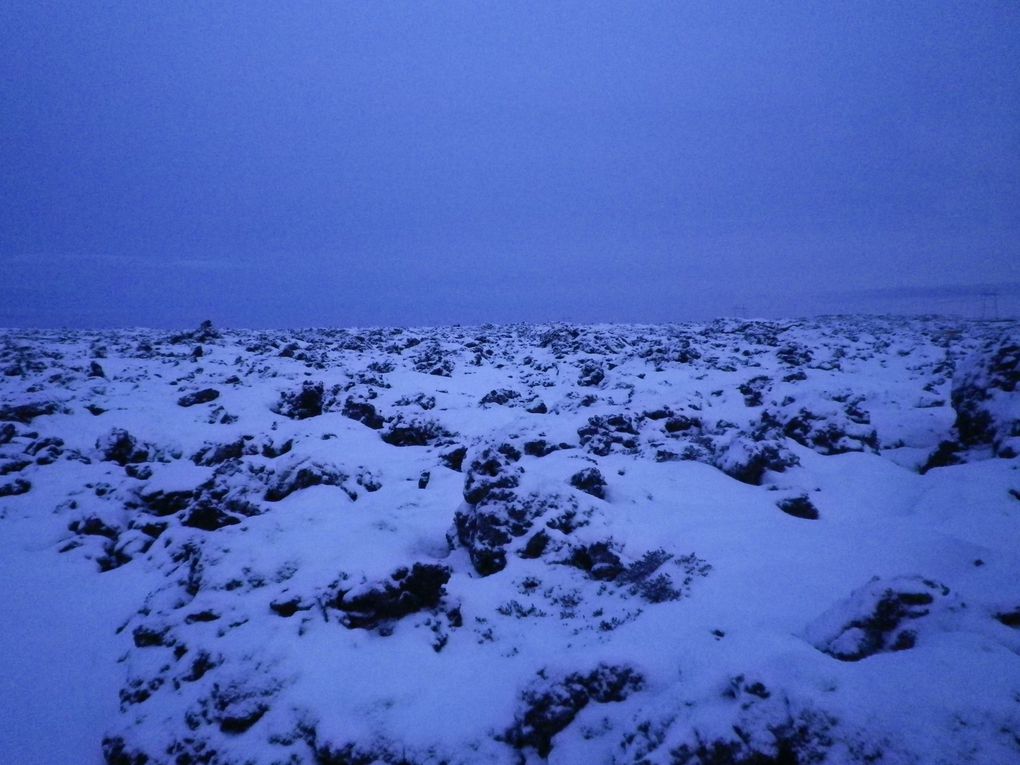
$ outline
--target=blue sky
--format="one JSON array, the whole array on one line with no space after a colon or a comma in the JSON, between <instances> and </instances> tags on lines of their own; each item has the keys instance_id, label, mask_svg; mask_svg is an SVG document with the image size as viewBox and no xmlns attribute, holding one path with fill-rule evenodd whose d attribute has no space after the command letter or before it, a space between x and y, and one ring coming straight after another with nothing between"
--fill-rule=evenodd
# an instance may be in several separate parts
<instances>
[{"instance_id":1,"label":"blue sky","mask_svg":"<svg viewBox=\"0 0 1020 765\"><path fill-rule=\"evenodd\" d=\"M529 3L88 3L11 1L0 6L0 276L5 286L0 325L184 326L206 317L233 326L412 324L526 320L665 321L731 313L737 305L764 316L827 309L833 294L1000 284L1008 292L1020 279L1020 4L987 2L847 3Z\"/></svg>"}]
</instances>

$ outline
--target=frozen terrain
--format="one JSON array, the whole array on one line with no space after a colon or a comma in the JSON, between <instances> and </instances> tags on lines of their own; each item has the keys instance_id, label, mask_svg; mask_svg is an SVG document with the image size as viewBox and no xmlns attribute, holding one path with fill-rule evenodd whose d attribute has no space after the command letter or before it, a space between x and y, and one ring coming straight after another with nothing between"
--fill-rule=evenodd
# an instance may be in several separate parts
<instances>
[{"instance_id":1,"label":"frozen terrain","mask_svg":"<svg viewBox=\"0 0 1020 765\"><path fill-rule=\"evenodd\" d=\"M216 331L1 331L0 339L0 763L158 764L692 763L1018 763L1020 754L1020 331L1016 323L833 317L826 320L655 326L517 326L400 330Z\"/></svg>"}]
</instances>

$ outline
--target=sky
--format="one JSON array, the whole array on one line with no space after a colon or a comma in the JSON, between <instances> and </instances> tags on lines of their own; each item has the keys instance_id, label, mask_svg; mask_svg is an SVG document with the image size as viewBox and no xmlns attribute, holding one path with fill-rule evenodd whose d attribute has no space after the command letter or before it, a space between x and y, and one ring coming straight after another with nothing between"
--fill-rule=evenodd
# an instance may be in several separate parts
<instances>
[{"instance_id":1,"label":"sky","mask_svg":"<svg viewBox=\"0 0 1020 765\"><path fill-rule=\"evenodd\" d=\"M189 326L203 319L238 327L403 325L562 320L662 322L738 314L770 316L850 310L977 310L984 292L997 291L1000 312L1020 311L1020 4L1013 2L425 2L105 2L8 0L0 5L0 326Z\"/></svg>"}]
</instances>

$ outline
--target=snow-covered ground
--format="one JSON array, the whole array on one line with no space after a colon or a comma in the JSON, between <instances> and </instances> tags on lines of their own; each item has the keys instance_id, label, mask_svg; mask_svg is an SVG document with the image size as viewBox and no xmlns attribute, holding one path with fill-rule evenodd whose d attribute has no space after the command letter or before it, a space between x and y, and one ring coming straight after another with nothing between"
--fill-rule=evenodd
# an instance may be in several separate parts
<instances>
[{"instance_id":1,"label":"snow-covered ground","mask_svg":"<svg viewBox=\"0 0 1020 765\"><path fill-rule=\"evenodd\" d=\"M320 763L918 763L1020 763L1020 331L1014 322L838 317L824 320L655 326L521 326L424 329L261 331L3 331L0 336L0 763Z\"/></svg>"}]
</instances>

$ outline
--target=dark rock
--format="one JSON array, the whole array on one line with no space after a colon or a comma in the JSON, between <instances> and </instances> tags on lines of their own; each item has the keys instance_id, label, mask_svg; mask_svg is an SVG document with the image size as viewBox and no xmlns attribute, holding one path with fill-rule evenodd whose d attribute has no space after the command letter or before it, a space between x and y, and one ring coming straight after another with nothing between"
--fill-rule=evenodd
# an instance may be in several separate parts
<instances>
[{"instance_id":1,"label":"dark rock","mask_svg":"<svg viewBox=\"0 0 1020 765\"><path fill-rule=\"evenodd\" d=\"M783 699L785 714L764 726L754 717L732 724L733 738L720 738L703 741L699 735L697 744L684 744L669 751L671 765L806 765L831 761L827 754L837 741L833 729L837 721L829 715L808 709L795 715L789 709L789 700ZM741 709L748 710L763 697L742 688ZM878 753L868 752L858 762L871 762L882 758L880 749Z\"/></svg>"},{"instance_id":2,"label":"dark rock","mask_svg":"<svg viewBox=\"0 0 1020 765\"><path fill-rule=\"evenodd\" d=\"M788 418L783 428L783 434L804 446L825 455L841 454L854 451L876 451L878 447L876 431L857 428L851 433L849 420L839 422L828 419L805 408L801 408L798 413Z\"/></svg>"},{"instance_id":3,"label":"dark rock","mask_svg":"<svg viewBox=\"0 0 1020 765\"><path fill-rule=\"evenodd\" d=\"M939 445L935 451L931 453L924 465L920 469L919 473L924 474L932 469L960 464L964 461L958 454L962 447L958 443L948 440L943 440Z\"/></svg>"},{"instance_id":4,"label":"dark rock","mask_svg":"<svg viewBox=\"0 0 1020 765\"><path fill-rule=\"evenodd\" d=\"M687 432L691 430L697 430L702 427L702 423L699 418L682 415L668 417L664 425L664 429L670 434Z\"/></svg>"},{"instance_id":5,"label":"dark rock","mask_svg":"<svg viewBox=\"0 0 1020 765\"><path fill-rule=\"evenodd\" d=\"M531 456L540 457L546 456L559 448L558 446L549 443L543 439L538 439L524 442L523 448L524 454Z\"/></svg>"},{"instance_id":6,"label":"dark rock","mask_svg":"<svg viewBox=\"0 0 1020 765\"><path fill-rule=\"evenodd\" d=\"M507 443L495 448L486 448L472 460L466 476L463 494L466 502L473 505L480 504L492 491L513 489L518 486L523 469L513 464L520 459L520 453Z\"/></svg>"},{"instance_id":7,"label":"dark rock","mask_svg":"<svg viewBox=\"0 0 1020 765\"><path fill-rule=\"evenodd\" d=\"M954 380L951 395L951 402L956 415L955 428L962 446L992 445L995 454L1007 457L1016 450L1003 442L1020 437L1020 419L1017 415L1018 408L996 405L995 401L1015 396L1020 385L1020 345L1007 338L1000 338L985 345Z\"/></svg>"},{"instance_id":8,"label":"dark rock","mask_svg":"<svg viewBox=\"0 0 1020 765\"><path fill-rule=\"evenodd\" d=\"M149 765L150 761L149 756L139 750L129 750L123 738L119 737L105 737L102 742L102 751L106 765Z\"/></svg>"},{"instance_id":9,"label":"dark rock","mask_svg":"<svg viewBox=\"0 0 1020 765\"><path fill-rule=\"evenodd\" d=\"M219 727L222 732L235 735L243 733L252 727L269 709L269 705L263 702L253 700L249 703L231 707L223 712L219 720Z\"/></svg>"},{"instance_id":10,"label":"dark rock","mask_svg":"<svg viewBox=\"0 0 1020 765\"><path fill-rule=\"evenodd\" d=\"M299 392L286 392L282 393L279 401L274 409L277 413L292 419L304 419L319 416L323 413L323 405L325 393L323 383L306 381Z\"/></svg>"},{"instance_id":11,"label":"dark rock","mask_svg":"<svg viewBox=\"0 0 1020 765\"><path fill-rule=\"evenodd\" d=\"M771 379L766 376L757 376L741 384L738 388L739 392L744 396L745 405L749 407L761 406L763 403L763 397L771 386Z\"/></svg>"},{"instance_id":12,"label":"dark rock","mask_svg":"<svg viewBox=\"0 0 1020 765\"><path fill-rule=\"evenodd\" d=\"M548 443L545 439L540 438L532 441L525 442L523 448L524 454L536 457L543 457L555 451L571 449L575 448L574 445L564 442L557 444Z\"/></svg>"},{"instance_id":13,"label":"dark rock","mask_svg":"<svg viewBox=\"0 0 1020 765\"><path fill-rule=\"evenodd\" d=\"M1016 629L1020 629L1020 606L1010 611L996 613L995 618L1005 626Z\"/></svg>"},{"instance_id":14,"label":"dark rock","mask_svg":"<svg viewBox=\"0 0 1020 765\"><path fill-rule=\"evenodd\" d=\"M304 602L300 597L295 596L290 598L275 600L270 603L270 609L279 616L287 618L291 617L299 611L306 611L312 609L312 604Z\"/></svg>"},{"instance_id":15,"label":"dark rock","mask_svg":"<svg viewBox=\"0 0 1020 765\"><path fill-rule=\"evenodd\" d=\"M641 414L645 418L652 421L656 421L668 418L673 416L673 411L668 407L661 407L659 408L650 410L646 410Z\"/></svg>"},{"instance_id":16,"label":"dark rock","mask_svg":"<svg viewBox=\"0 0 1020 765\"><path fill-rule=\"evenodd\" d=\"M374 405L366 401L348 397L341 412L344 416L359 422L374 430L378 430L382 428L384 424L384 419L377 411Z\"/></svg>"},{"instance_id":17,"label":"dark rock","mask_svg":"<svg viewBox=\"0 0 1020 765\"><path fill-rule=\"evenodd\" d=\"M593 467L588 467L574 474L570 479L570 485L590 495L599 499L605 500L607 483L604 477L598 469Z\"/></svg>"},{"instance_id":18,"label":"dark rock","mask_svg":"<svg viewBox=\"0 0 1020 765\"><path fill-rule=\"evenodd\" d=\"M415 405L419 406L422 410L427 411L434 409L436 405L436 401L434 396L427 395L423 393L417 393L414 397L404 396L396 401L395 405L400 407Z\"/></svg>"},{"instance_id":19,"label":"dark rock","mask_svg":"<svg viewBox=\"0 0 1020 765\"><path fill-rule=\"evenodd\" d=\"M0 497L14 496L23 495L29 492L33 485L27 480L21 478L17 478L10 482L0 484Z\"/></svg>"},{"instance_id":20,"label":"dark rock","mask_svg":"<svg viewBox=\"0 0 1020 765\"><path fill-rule=\"evenodd\" d=\"M463 462L467 454L467 447L460 446L440 455L440 460L443 465L459 473L462 469Z\"/></svg>"},{"instance_id":21,"label":"dark rock","mask_svg":"<svg viewBox=\"0 0 1020 765\"><path fill-rule=\"evenodd\" d=\"M418 489L426 489L429 483L430 479L430 471L423 471L420 475L418 481Z\"/></svg>"},{"instance_id":22,"label":"dark rock","mask_svg":"<svg viewBox=\"0 0 1020 765\"><path fill-rule=\"evenodd\" d=\"M106 538L116 540L119 534L118 530L108 525L97 516L92 515L78 520L73 521L67 526L70 531L80 535L93 536L102 536Z\"/></svg>"},{"instance_id":23,"label":"dark rock","mask_svg":"<svg viewBox=\"0 0 1020 765\"><path fill-rule=\"evenodd\" d=\"M248 442L252 440L252 436L241 436L236 441L222 444L207 444L190 458L196 465L207 466L213 466L221 464L229 460L241 459L248 451Z\"/></svg>"},{"instance_id":24,"label":"dark rock","mask_svg":"<svg viewBox=\"0 0 1020 765\"><path fill-rule=\"evenodd\" d=\"M182 407L188 407L208 403L219 398L220 394L218 390L211 388L206 388L183 396L178 399L177 404Z\"/></svg>"},{"instance_id":25,"label":"dark rock","mask_svg":"<svg viewBox=\"0 0 1020 765\"><path fill-rule=\"evenodd\" d=\"M451 437L452 435L436 421L419 419L407 420L398 415L381 434L382 440L391 445L400 447L413 446L426 446L440 439Z\"/></svg>"},{"instance_id":26,"label":"dark rock","mask_svg":"<svg viewBox=\"0 0 1020 765\"><path fill-rule=\"evenodd\" d=\"M0 445L4 445L11 442L17 435L17 429L12 423L4 423L0 428Z\"/></svg>"},{"instance_id":27,"label":"dark rock","mask_svg":"<svg viewBox=\"0 0 1020 765\"><path fill-rule=\"evenodd\" d=\"M152 468L148 465L129 464L125 466L125 474L134 479L145 481L149 480L153 474Z\"/></svg>"},{"instance_id":28,"label":"dark rock","mask_svg":"<svg viewBox=\"0 0 1020 765\"><path fill-rule=\"evenodd\" d=\"M106 412L107 410L94 404L90 404L85 407L87 411L94 416L98 416Z\"/></svg>"},{"instance_id":29,"label":"dark rock","mask_svg":"<svg viewBox=\"0 0 1020 765\"><path fill-rule=\"evenodd\" d=\"M167 516L187 509L195 498L196 492L192 490L164 491L163 490L141 494L140 499L147 511L158 516Z\"/></svg>"},{"instance_id":30,"label":"dark rock","mask_svg":"<svg viewBox=\"0 0 1020 765\"><path fill-rule=\"evenodd\" d=\"M52 415L62 411L60 405L55 402L34 402L18 405L7 405L0 407L0 420L13 421L25 424L31 423L36 417Z\"/></svg>"},{"instance_id":31,"label":"dark rock","mask_svg":"<svg viewBox=\"0 0 1020 765\"><path fill-rule=\"evenodd\" d=\"M349 478L346 474L332 467L313 461L305 461L289 468L279 473L273 482L265 491L264 499L271 502L278 502L297 491L314 486L334 486L342 488L353 501L358 496L345 485Z\"/></svg>"},{"instance_id":32,"label":"dark rock","mask_svg":"<svg viewBox=\"0 0 1020 765\"><path fill-rule=\"evenodd\" d=\"M601 365L593 361L588 361L582 364L577 381L577 385L583 387L594 387L599 385L605 380L605 371Z\"/></svg>"},{"instance_id":33,"label":"dark rock","mask_svg":"<svg viewBox=\"0 0 1020 765\"><path fill-rule=\"evenodd\" d=\"M839 604L821 617L808 628L809 638L816 648L842 661L856 662L880 652L904 650L913 647L916 642L916 630L904 627L907 622L915 622L927 616L949 593L949 588L936 582L916 577L902 577L886 581L876 578L867 585L854 592L848 601ZM839 617L844 612L849 616L845 621Z\"/></svg>"},{"instance_id":34,"label":"dark rock","mask_svg":"<svg viewBox=\"0 0 1020 765\"><path fill-rule=\"evenodd\" d=\"M499 405L504 406L522 398L520 392L505 388L501 388L492 390L483 396L479 403L483 406L490 405Z\"/></svg>"},{"instance_id":35,"label":"dark rock","mask_svg":"<svg viewBox=\"0 0 1020 765\"><path fill-rule=\"evenodd\" d=\"M737 440L726 451L718 455L713 463L729 476L749 485L761 485L767 471L780 473L800 463L798 458L778 443L767 441L750 442Z\"/></svg>"},{"instance_id":36,"label":"dark rock","mask_svg":"<svg viewBox=\"0 0 1020 765\"><path fill-rule=\"evenodd\" d=\"M624 567L619 556L614 552L609 543L605 542L598 542L574 548L570 557L565 563L588 573L591 578L600 581L611 581L615 579L624 571Z\"/></svg>"},{"instance_id":37,"label":"dark rock","mask_svg":"<svg viewBox=\"0 0 1020 765\"><path fill-rule=\"evenodd\" d=\"M169 627L164 627L160 628L143 625L133 629L132 635L135 646L139 648L165 646L171 646L175 642L172 637L169 637Z\"/></svg>"},{"instance_id":38,"label":"dark rock","mask_svg":"<svg viewBox=\"0 0 1020 765\"><path fill-rule=\"evenodd\" d=\"M64 443L63 439L52 437L34 440L25 450L25 453L34 457L37 464L44 465L53 464L64 452Z\"/></svg>"},{"instance_id":39,"label":"dark rock","mask_svg":"<svg viewBox=\"0 0 1020 765\"><path fill-rule=\"evenodd\" d=\"M530 527L533 517L527 504L519 501L516 496L510 496L505 500L495 500L467 508L456 513L454 519L458 540L467 549L474 568L481 576L490 576L506 567L506 547L514 536L524 535Z\"/></svg>"},{"instance_id":40,"label":"dark rock","mask_svg":"<svg viewBox=\"0 0 1020 765\"><path fill-rule=\"evenodd\" d=\"M525 406L525 411L532 414L545 414L548 412L548 408L544 402L540 399L536 398L529 401Z\"/></svg>"},{"instance_id":41,"label":"dark rock","mask_svg":"<svg viewBox=\"0 0 1020 765\"><path fill-rule=\"evenodd\" d=\"M444 593L444 588L450 577L450 568L435 564L416 563L410 568L400 568L393 573L388 580L366 589L362 588L355 594L343 590L330 605L344 612L342 622L350 629L361 628L370 630L384 622L398 619L415 612L437 607Z\"/></svg>"},{"instance_id":42,"label":"dark rock","mask_svg":"<svg viewBox=\"0 0 1020 765\"><path fill-rule=\"evenodd\" d=\"M636 420L628 414L617 414L609 416L594 416L589 418L588 424L578 429L581 444L594 454L598 456L607 456L615 445L630 451L638 448L638 425Z\"/></svg>"},{"instance_id":43,"label":"dark rock","mask_svg":"<svg viewBox=\"0 0 1020 765\"><path fill-rule=\"evenodd\" d=\"M513 538L523 536L531 527L535 518L545 512L550 504L536 496L522 497L516 493L523 470L516 463L522 455L511 444L503 444L495 448L490 447L483 450L470 464L465 482L464 495L467 506L457 512L454 519L458 540L468 551L476 571L484 577L502 570L506 564L506 547Z\"/></svg>"},{"instance_id":44,"label":"dark rock","mask_svg":"<svg viewBox=\"0 0 1020 765\"><path fill-rule=\"evenodd\" d=\"M97 439L96 448L100 451L103 461L112 461L122 466L150 461L151 451L149 446L141 443L126 430L114 427L108 434Z\"/></svg>"},{"instance_id":45,"label":"dark rock","mask_svg":"<svg viewBox=\"0 0 1020 765\"><path fill-rule=\"evenodd\" d=\"M232 525L240 524L240 519L224 512L219 508L207 503L200 503L190 509L190 511L180 523L185 526L211 532Z\"/></svg>"},{"instance_id":46,"label":"dark rock","mask_svg":"<svg viewBox=\"0 0 1020 765\"><path fill-rule=\"evenodd\" d=\"M12 473L19 472L28 467L33 463L31 461L19 460L15 460L0 464L0 476L7 475Z\"/></svg>"},{"instance_id":47,"label":"dark rock","mask_svg":"<svg viewBox=\"0 0 1020 765\"><path fill-rule=\"evenodd\" d=\"M209 610L203 610L205 611L196 612L188 615L185 619L185 624L204 623L218 620L221 616L217 612Z\"/></svg>"},{"instance_id":48,"label":"dark rock","mask_svg":"<svg viewBox=\"0 0 1020 765\"><path fill-rule=\"evenodd\" d=\"M261 452L262 456L271 459L275 459L288 453L293 449L293 440L289 439L278 445L272 440L268 440L262 445Z\"/></svg>"},{"instance_id":49,"label":"dark rock","mask_svg":"<svg viewBox=\"0 0 1020 765\"><path fill-rule=\"evenodd\" d=\"M808 348L791 343L777 350L776 355L781 362L792 367L803 366L810 363L814 357Z\"/></svg>"},{"instance_id":50,"label":"dark rock","mask_svg":"<svg viewBox=\"0 0 1020 765\"><path fill-rule=\"evenodd\" d=\"M89 378L105 378L106 376L102 366L98 362L93 360L90 363L89 373L88 374Z\"/></svg>"},{"instance_id":51,"label":"dark rock","mask_svg":"<svg viewBox=\"0 0 1020 765\"><path fill-rule=\"evenodd\" d=\"M528 559L536 559L542 556L551 540L547 532L543 530L540 530L530 538L519 554L521 558Z\"/></svg>"},{"instance_id":52,"label":"dark rock","mask_svg":"<svg viewBox=\"0 0 1020 765\"><path fill-rule=\"evenodd\" d=\"M210 320L205 320L200 325L197 330L172 335L169 340L170 344L203 343L210 343L216 340L221 339L222 335L214 326Z\"/></svg>"},{"instance_id":53,"label":"dark rock","mask_svg":"<svg viewBox=\"0 0 1020 765\"><path fill-rule=\"evenodd\" d=\"M437 343L431 343L419 354L414 359L415 371L435 376L450 377L454 369L454 362L446 356L444 352Z\"/></svg>"},{"instance_id":54,"label":"dark rock","mask_svg":"<svg viewBox=\"0 0 1020 765\"><path fill-rule=\"evenodd\" d=\"M820 517L818 511L807 495L800 495L800 496L784 499L777 502L777 506L785 513L794 517L811 520L816 520Z\"/></svg>"},{"instance_id":55,"label":"dark rock","mask_svg":"<svg viewBox=\"0 0 1020 765\"><path fill-rule=\"evenodd\" d=\"M590 673L574 673L552 681L543 673L539 673L540 680L522 694L523 711L502 737L517 749L534 748L540 757L547 758L551 751L553 737L567 727L588 703L607 703L624 701L631 693L642 690L644 678L630 667L601 664Z\"/></svg>"},{"instance_id":56,"label":"dark rock","mask_svg":"<svg viewBox=\"0 0 1020 765\"><path fill-rule=\"evenodd\" d=\"M206 651L202 650L197 653L188 672L180 678L186 682L195 682L201 679L210 670L218 666L220 662L213 659L211 655Z\"/></svg>"}]
</instances>

